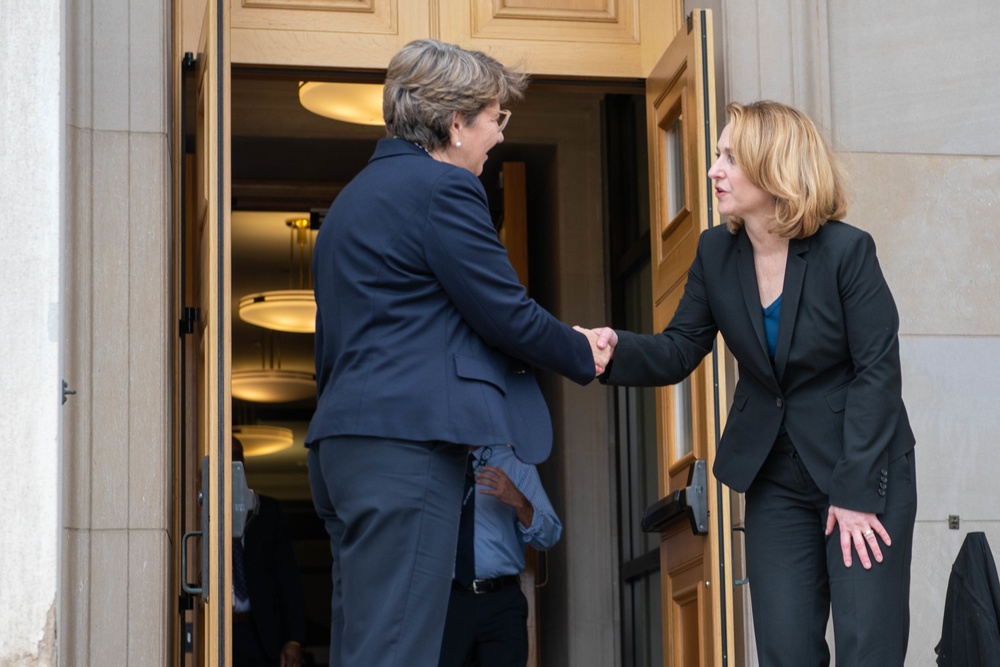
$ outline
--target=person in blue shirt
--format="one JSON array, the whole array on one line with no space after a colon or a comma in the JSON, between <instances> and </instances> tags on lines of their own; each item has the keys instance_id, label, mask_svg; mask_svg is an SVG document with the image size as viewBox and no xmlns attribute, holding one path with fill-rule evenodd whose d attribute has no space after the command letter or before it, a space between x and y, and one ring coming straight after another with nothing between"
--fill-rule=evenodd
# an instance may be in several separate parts
<instances>
[{"instance_id":1,"label":"person in blue shirt","mask_svg":"<svg viewBox=\"0 0 1000 667\"><path fill-rule=\"evenodd\" d=\"M443 637L439 667L462 667L472 665L481 667L525 665L528 657L527 601L519 586L519 575L525 567L525 547L529 545L542 552L555 546L561 535L562 525L543 488L536 468L519 460L507 445L471 449L462 513L455 573Z\"/></svg>"}]
</instances>

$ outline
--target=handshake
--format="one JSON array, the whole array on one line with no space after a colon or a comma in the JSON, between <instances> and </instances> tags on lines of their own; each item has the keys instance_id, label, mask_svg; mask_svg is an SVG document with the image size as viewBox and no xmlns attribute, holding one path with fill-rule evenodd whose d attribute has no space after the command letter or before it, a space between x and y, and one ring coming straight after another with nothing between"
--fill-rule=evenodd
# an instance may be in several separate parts
<instances>
[{"instance_id":1,"label":"handshake","mask_svg":"<svg viewBox=\"0 0 1000 667\"><path fill-rule=\"evenodd\" d=\"M618 337L614 330L608 327L604 327L593 329L588 329L578 326L573 326L575 330L585 335L589 341L595 364L595 377L604 373L613 356L615 348L618 342Z\"/></svg>"}]
</instances>

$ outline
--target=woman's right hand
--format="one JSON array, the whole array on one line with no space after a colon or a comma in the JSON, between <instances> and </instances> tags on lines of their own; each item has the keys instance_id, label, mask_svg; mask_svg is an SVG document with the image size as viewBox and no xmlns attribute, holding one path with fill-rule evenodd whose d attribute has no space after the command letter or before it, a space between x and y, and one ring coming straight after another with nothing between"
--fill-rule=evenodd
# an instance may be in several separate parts
<instances>
[{"instance_id":1,"label":"woman's right hand","mask_svg":"<svg viewBox=\"0 0 1000 667\"><path fill-rule=\"evenodd\" d=\"M586 336L591 347L595 365L595 377L604 373L608 364L613 356L614 346L617 342L617 337L615 334L614 343L609 346L606 339L602 342L600 337L599 330L586 329L579 326L573 326L574 330L578 331ZM607 329L609 331L614 335L613 330Z\"/></svg>"}]
</instances>

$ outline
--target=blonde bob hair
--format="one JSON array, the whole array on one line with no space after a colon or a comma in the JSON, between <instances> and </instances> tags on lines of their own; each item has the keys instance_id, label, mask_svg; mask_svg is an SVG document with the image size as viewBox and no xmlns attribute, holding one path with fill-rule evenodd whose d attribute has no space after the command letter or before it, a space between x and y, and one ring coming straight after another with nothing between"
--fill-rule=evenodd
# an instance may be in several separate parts
<instances>
[{"instance_id":1,"label":"blonde bob hair","mask_svg":"<svg viewBox=\"0 0 1000 667\"><path fill-rule=\"evenodd\" d=\"M457 112L467 124L472 124L483 109L493 103L503 104L511 99L522 99L527 85L527 75L508 68L482 52L467 50L455 45L429 39L411 41L392 57L388 67L383 94L383 113L388 134L419 144L428 150L444 149L450 142L450 127Z\"/></svg>"},{"instance_id":2,"label":"blonde bob hair","mask_svg":"<svg viewBox=\"0 0 1000 667\"><path fill-rule=\"evenodd\" d=\"M731 102L727 107L730 126L730 151L735 163L749 181L774 196L776 220L769 231L785 238L805 238L815 233L827 220L844 218L847 208L844 176L831 149L812 121L803 112L784 104L771 101L759 101L744 105ZM727 222L728 230L735 235L745 222L740 217L730 216Z\"/></svg>"}]
</instances>

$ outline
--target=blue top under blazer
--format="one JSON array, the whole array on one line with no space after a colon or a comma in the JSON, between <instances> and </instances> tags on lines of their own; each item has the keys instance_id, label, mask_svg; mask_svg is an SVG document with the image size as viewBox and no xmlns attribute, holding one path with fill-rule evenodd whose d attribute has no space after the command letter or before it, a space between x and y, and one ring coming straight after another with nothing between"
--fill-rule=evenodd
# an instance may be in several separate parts
<instances>
[{"instance_id":1,"label":"blue top under blazer","mask_svg":"<svg viewBox=\"0 0 1000 667\"><path fill-rule=\"evenodd\" d=\"M668 327L660 334L644 336L620 331L614 358L601 381L611 384L650 386L671 385L685 378L711 349L719 331L738 364L738 380L713 469L717 478L739 493L748 489L784 425L807 470L834 506L874 513L884 512L888 481L888 462L912 450L914 438L902 399L897 309L877 261L875 243L869 234L840 221L829 221L809 238L790 241L785 272L777 343L773 366L769 355L751 245L745 229L732 236L723 225L702 232L681 301Z\"/></svg>"},{"instance_id":2,"label":"blue top under blazer","mask_svg":"<svg viewBox=\"0 0 1000 667\"><path fill-rule=\"evenodd\" d=\"M329 436L348 435L474 445L513 445L519 458L531 464L543 461L551 450L552 432L549 414L530 367L555 371L583 385L594 379L594 360L586 337L556 319L526 295L495 232L482 182L468 170L434 160L421 147L399 138L381 139L368 165L344 188L333 203L318 234L312 263L318 310L315 336L318 404L305 441L310 446Z\"/></svg>"}]
</instances>

